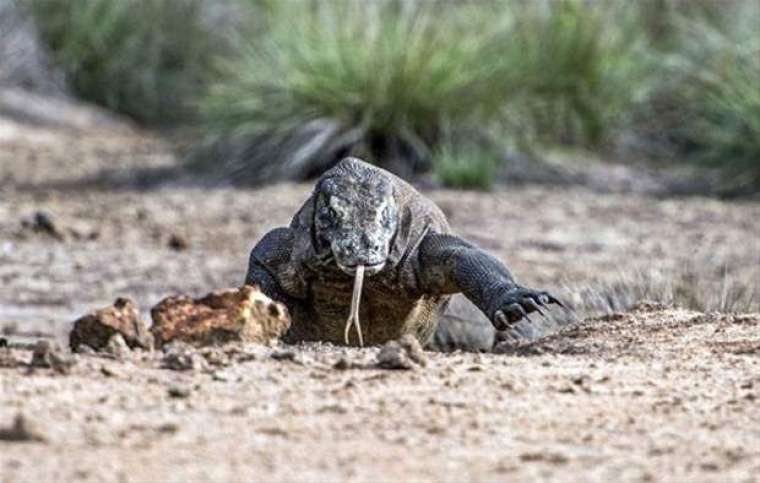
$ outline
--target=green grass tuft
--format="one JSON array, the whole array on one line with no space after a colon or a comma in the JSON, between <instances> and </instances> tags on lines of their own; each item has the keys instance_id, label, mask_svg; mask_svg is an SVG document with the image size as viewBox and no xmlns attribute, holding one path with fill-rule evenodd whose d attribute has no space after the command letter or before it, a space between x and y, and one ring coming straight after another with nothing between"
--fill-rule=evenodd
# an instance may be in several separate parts
<instances>
[{"instance_id":1,"label":"green grass tuft","mask_svg":"<svg viewBox=\"0 0 760 483\"><path fill-rule=\"evenodd\" d=\"M435 177L443 186L458 189L466 189L487 190L491 189L496 179L499 162L498 156L491 150L472 144L462 144L444 143L435 150L434 157L434 166L433 170Z\"/></svg>"},{"instance_id":2,"label":"green grass tuft","mask_svg":"<svg viewBox=\"0 0 760 483\"><path fill-rule=\"evenodd\" d=\"M686 161L695 165L721 168L725 178L720 189L727 193L753 192L760 186L760 88L760 31L757 27L760 22L760 5L750 1L729 2L718 12L710 10L699 15L676 15L672 22L673 28L668 47L661 53L662 69L651 102L643 106L643 115L639 122L650 132L643 144L652 147L665 147L656 154L666 155L668 160Z\"/></svg>"},{"instance_id":3,"label":"green grass tuft","mask_svg":"<svg viewBox=\"0 0 760 483\"><path fill-rule=\"evenodd\" d=\"M253 40L242 61L232 62L201 104L205 125L212 139L225 139L249 145L239 166L270 177L272 163L290 176L309 175L346 154L363 155L406 175L441 164L434 156L450 132L460 139L463 133L499 132L489 139L504 139L498 147L518 141L564 144L597 145L608 139L623 119L622 114L639 93L639 63L635 57L640 42L624 31L610 27L612 16L628 14L626 8L612 8L580 1L546 2L400 2L388 0L368 3L347 1L300 3L283 2L267 9L272 21L266 36Z\"/></svg>"},{"instance_id":4,"label":"green grass tuft","mask_svg":"<svg viewBox=\"0 0 760 483\"><path fill-rule=\"evenodd\" d=\"M740 177L732 183L739 190L743 185L760 186L760 31L757 27L760 22L760 6L756 3L747 5L735 12L738 18L727 27L715 27L705 24L689 25L685 42L701 42L692 46L692 50L680 55L687 72L681 92L683 104L691 107L691 112L686 113L684 126L680 130L689 142L690 157L696 161L724 168L729 176Z\"/></svg>"},{"instance_id":5,"label":"green grass tuft","mask_svg":"<svg viewBox=\"0 0 760 483\"><path fill-rule=\"evenodd\" d=\"M760 20L760 6L756 1L658 0L591 2L584 0L374 0L222 0L26 0L47 43L81 97L150 124L171 124L199 120L207 150L199 149L193 159L199 165L216 169L222 177L261 181L280 177L301 178L316 175L345 155L358 155L405 176L432 170L444 185L486 188L500 166L474 151L503 153L514 148L536 155L558 147L643 158L687 161L699 166L720 166L736 191L756 191L760 183ZM234 28L214 20L218 6L235 10Z\"/></svg>"},{"instance_id":6,"label":"green grass tuft","mask_svg":"<svg viewBox=\"0 0 760 483\"><path fill-rule=\"evenodd\" d=\"M51 49L57 62L63 67L76 93L84 99L128 115L141 122L164 124L185 120L193 111L192 105L208 80L213 67L213 58L217 53L218 40L202 20L203 0L29 0L28 4L44 39Z\"/></svg>"}]
</instances>

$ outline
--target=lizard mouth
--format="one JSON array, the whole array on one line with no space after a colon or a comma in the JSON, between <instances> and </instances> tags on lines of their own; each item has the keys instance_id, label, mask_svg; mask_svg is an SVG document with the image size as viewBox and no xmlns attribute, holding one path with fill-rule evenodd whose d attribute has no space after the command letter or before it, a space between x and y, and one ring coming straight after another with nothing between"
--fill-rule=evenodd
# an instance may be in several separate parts
<instances>
[{"instance_id":1,"label":"lizard mouth","mask_svg":"<svg viewBox=\"0 0 760 483\"><path fill-rule=\"evenodd\" d=\"M384 267L386 262L383 261L372 264L363 264L364 268L365 275L369 276L377 273L381 271ZM357 268L360 264L351 265L347 265L336 262L338 266L343 272L353 276L356 274Z\"/></svg>"}]
</instances>

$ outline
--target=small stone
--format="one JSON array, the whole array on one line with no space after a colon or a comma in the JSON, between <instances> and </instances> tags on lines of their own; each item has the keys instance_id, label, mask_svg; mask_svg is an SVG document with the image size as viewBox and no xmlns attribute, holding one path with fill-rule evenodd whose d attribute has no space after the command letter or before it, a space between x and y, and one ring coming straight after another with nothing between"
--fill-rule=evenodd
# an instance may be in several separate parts
<instances>
[{"instance_id":1,"label":"small stone","mask_svg":"<svg viewBox=\"0 0 760 483\"><path fill-rule=\"evenodd\" d=\"M153 324L151 329L159 346L174 341L181 341L198 346L216 345L231 342L241 342L264 343L281 336L290 326L290 319L285 307L266 296L258 287L247 285L239 289L227 289L213 292L199 299L192 299L186 296L173 296L165 299L151 309Z\"/></svg>"},{"instance_id":2,"label":"small stone","mask_svg":"<svg viewBox=\"0 0 760 483\"><path fill-rule=\"evenodd\" d=\"M190 397L191 392L189 388L182 386L172 386L168 388L167 393L170 397L175 398L180 398L182 399Z\"/></svg>"},{"instance_id":3,"label":"small stone","mask_svg":"<svg viewBox=\"0 0 760 483\"><path fill-rule=\"evenodd\" d=\"M190 246L190 244L186 237L184 237L178 234L172 234L168 241L168 247L173 250L178 251L182 251L187 250Z\"/></svg>"},{"instance_id":4,"label":"small stone","mask_svg":"<svg viewBox=\"0 0 760 483\"><path fill-rule=\"evenodd\" d=\"M171 434L175 433L180 430L179 429L179 425L178 424L169 422L170 423L166 423L162 424L156 428L158 432L163 433L171 433Z\"/></svg>"},{"instance_id":5,"label":"small stone","mask_svg":"<svg viewBox=\"0 0 760 483\"><path fill-rule=\"evenodd\" d=\"M339 370L346 370L350 369L354 367L354 364L344 357L341 357L333 366L334 369Z\"/></svg>"},{"instance_id":6,"label":"small stone","mask_svg":"<svg viewBox=\"0 0 760 483\"><path fill-rule=\"evenodd\" d=\"M219 382L227 382L229 381L229 377L224 372L218 371L214 371L211 376L212 376L212 380Z\"/></svg>"},{"instance_id":7,"label":"small stone","mask_svg":"<svg viewBox=\"0 0 760 483\"><path fill-rule=\"evenodd\" d=\"M0 348L0 368L13 368L27 366L26 362L17 357L11 349L7 348Z\"/></svg>"},{"instance_id":8,"label":"small stone","mask_svg":"<svg viewBox=\"0 0 760 483\"><path fill-rule=\"evenodd\" d=\"M414 365L406 353L406 352L397 341L390 341L382 347L377 357L377 367L385 369L391 369L406 370L413 369Z\"/></svg>"},{"instance_id":9,"label":"small stone","mask_svg":"<svg viewBox=\"0 0 760 483\"><path fill-rule=\"evenodd\" d=\"M570 460L564 454L556 453L546 451L548 452L533 452L523 453L519 455L520 460L524 462L544 462L556 465L565 465Z\"/></svg>"},{"instance_id":10,"label":"small stone","mask_svg":"<svg viewBox=\"0 0 760 483\"><path fill-rule=\"evenodd\" d=\"M280 350L278 351L273 351L270 356L273 359L279 361L296 361L297 357L295 352L290 350Z\"/></svg>"},{"instance_id":11,"label":"small stone","mask_svg":"<svg viewBox=\"0 0 760 483\"><path fill-rule=\"evenodd\" d=\"M102 374L107 377L118 377L122 374L119 371L112 367L106 366L108 365L103 365L100 369L101 374Z\"/></svg>"},{"instance_id":12,"label":"small stone","mask_svg":"<svg viewBox=\"0 0 760 483\"><path fill-rule=\"evenodd\" d=\"M572 394L576 393L576 389L573 386L565 384L566 385L562 385L557 388L557 392L564 394Z\"/></svg>"},{"instance_id":13,"label":"small stone","mask_svg":"<svg viewBox=\"0 0 760 483\"><path fill-rule=\"evenodd\" d=\"M128 357L131 352L129 347L121 334L117 333L111 336L104 350L106 353L111 355L118 360L122 360Z\"/></svg>"},{"instance_id":14,"label":"small stone","mask_svg":"<svg viewBox=\"0 0 760 483\"><path fill-rule=\"evenodd\" d=\"M425 367L427 363L427 358L422 347L417 338L409 334L407 334L398 339L401 346L407 353L411 360L422 367Z\"/></svg>"},{"instance_id":15,"label":"small stone","mask_svg":"<svg viewBox=\"0 0 760 483\"><path fill-rule=\"evenodd\" d=\"M13 442L45 442L46 440L42 432L31 423L23 414L19 413L15 417L11 426L6 428L0 428L0 441Z\"/></svg>"},{"instance_id":16,"label":"small stone","mask_svg":"<svg viewBox=\"0 0 760 483\"><path fill-rule=\"evenodd\" d=\"M96 352L93 348L86 344L81 344L73 351L81 355L92 355L96 354Z\"/></svg>"},{"instance_id":17,"label":"small stone","mask_svg":"<svg viewBox=\"0 0 760 483\"><path fill-rule=\"evenodd\" d=\"M3 337L0 337L0 348L7 348L9 344L7 339Z\"/></svg>"},{"instance_id":18,"label":"small stone","mask_svg":"<svg viewBox=\"0 0 760 483\"><path fill-rule=\"evenodd\" d=\"M30 229L37 233L45 234L59 241L64 239L64 234L63 232L55 221L54 217L50 213L43 211L36 211L31 220L22 220L22 226Z\"/></svg>"},{"instance_id":19,"label":"small stone","mask_svg":"<svg viewBox=\"0 0 760 483\"><path fill-rule=\"evenodd\" d=\"M407 370L412 369L417 365L424 367L426 364L426 358L422 349L417 339L410 335L406 335L398 340L390 341L382 347L377 357L377 367L385 369L392 369Z\"/></svg>"},{"instance_id":20,"label":"small stone","mask_svg":"<svg viewBox=\"0 0 760 483\"><path fill-rule=\"evenodd\" d=\"M191 346L181 342L174 342L163 347L164 353L163 366L168 369L180 371L207 371L209 367L206 359Z\"/></svg>"},{"instance_id":21,"label":"small stone","mask_svg":"<svg viewBox=\"0 0 760 483\"><path fill-rule=\"evenodd\" d=\"M86 315L75 321L69 336L69 344L72 350L77 350L82 345L87 345L99 352L106 349L113 335L120 334L128 347L133 348L152 349L153 343L152 336L140 315L137 306L131 299L123 298L118 298L113 305Z\"/></svg>"},{"instance_id":22,"label":"small stone","mask_svg":"<svg viewBox=\"0 0 760 483\"><path fill-rule=\"evenodd\" d=\"M75 363L74 359L65 355L58 345L48 340L39 340L34 347L30 367L35 368L51 368L61 374L68 374Z\"/></svg>"},{"instance_id":23,"label":"small stone","mask_svg":"<svg viewBox=\"0 0 760 483\"><path fill-rule=\"evenodd\" d=\"M228 354L223 348L219 347L205 347L199 351L209 365L217 367L225 367L231 364L230 356Z\"/></svg>"}]
</instances>

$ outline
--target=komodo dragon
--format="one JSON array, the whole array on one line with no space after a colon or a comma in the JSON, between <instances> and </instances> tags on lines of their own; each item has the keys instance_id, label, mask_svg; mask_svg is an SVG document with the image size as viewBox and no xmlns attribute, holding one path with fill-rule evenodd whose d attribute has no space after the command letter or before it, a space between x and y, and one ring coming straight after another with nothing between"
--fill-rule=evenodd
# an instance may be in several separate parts
<instances>
[{"instance_id":1,"label":"komodo dragon","mask_svg":"<svg viewBox=\"0 0 760 483\"><path fill-rule=\"evenodd\" d=\"M365 344L380 344L410 333L424 345L431 340L441 319L448 320L446 309L452 296L467 298L451 305L474 304L497 330L505 330L550 304L563 305L549 293L518 286L502 263L476 246L454 235L444 215L436 205L398 177L355 158L345 158L320 177L313 192L287 227L276 228L265 235L251 251L246 283L258 285L270 297L285 304L291 313L292 325L285 337L286 342L311 341L358 344L358 337L346 338L344 330L352 301L352 288L357 268L363 266L367 276L358 312ZM449 318L460 325L467 321L453 313ZM443 340L448 349L457 348L458 342Z\"/></svg>"}]
</instances>

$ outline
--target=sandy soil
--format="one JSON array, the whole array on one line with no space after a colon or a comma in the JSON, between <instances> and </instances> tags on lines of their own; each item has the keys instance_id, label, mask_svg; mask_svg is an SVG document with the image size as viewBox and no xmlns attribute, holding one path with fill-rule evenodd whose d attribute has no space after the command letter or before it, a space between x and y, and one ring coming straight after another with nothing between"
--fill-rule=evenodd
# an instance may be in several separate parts
<instances>
[{"instance_id":1,"label":"sandy soil","mask_svg":"<svg viewBox=\"0 0 760 483\"><path fill-rule=\"evenodd\" d=\"M122 361L82 355L69 376L47 369L28 370L29 351L13 350L0 365L0 428L9 426L19 412L35 425L45 441L20 443L0 440L0 473L3 482L67 480L393 480L402 477L425 481L530 479L754 481L760 474L760 411L756 410L760 384L760 316L721 316L663 309L608 316L515 355L428 354L429 366L412 371L332 368L339 357L370 366L377 349L355 350L321 346L293 347L295 361L271 359L271 348L247 347L231 366L202 371L178 372L160 368L160 354L135 354ZM135 169L169 175L174 158L164 143L129 129L83 131L21 126L2 121L0 127L0 329L11 342L64 337L73 319L120 296L134 297L145 311L167 293L185 292L195 295L242 282L249 248L268 229L286 223L310 190L309 185L285 184L254 190L194 187L175 182L145 191L128 182ZM437 191L427 193L445 209L457 231L503 258L523 283L557 290L636 270L709 261L737 279L760 281L760 205L697 198L659 199L633 194L600 194L581 188L503 187L490 194ZM47 212L54 230L35 229L34 215Z\"/></svg>"},{"instance_id":2,"label":"sandy soil","mask_svg":"<svg viewBox=\"0 0 760 483\"><path fill-rule=\"evenodd\" d=\"M428 366L405 372L366 368L341 370L332 367L340 358L370 366L377 349L346 349L314 345L293 348L295 361L273 360L267 347L248 347L230 367L211 368L213 372L177 372L159 368L154 356L136 355L123 362L83 355L69 376L56 375L52 370L2 369L0 420L8 423L21 411L44 442L0 442L0 468L5 482L82 480L97 481L406 481L520 480L583 481L755 481L760 473L760 331L760 317L707 316L688 311L654 311L615 316L589 323L525 353L544 352L540 355L428 355ZM19 360L28 360L28 353L15 352Z\"/></svg>"}]
</instances>

